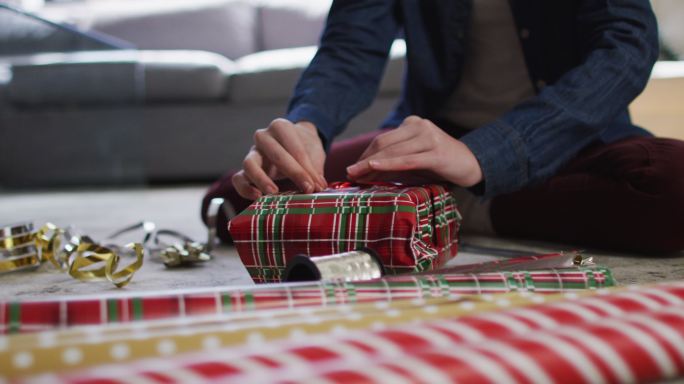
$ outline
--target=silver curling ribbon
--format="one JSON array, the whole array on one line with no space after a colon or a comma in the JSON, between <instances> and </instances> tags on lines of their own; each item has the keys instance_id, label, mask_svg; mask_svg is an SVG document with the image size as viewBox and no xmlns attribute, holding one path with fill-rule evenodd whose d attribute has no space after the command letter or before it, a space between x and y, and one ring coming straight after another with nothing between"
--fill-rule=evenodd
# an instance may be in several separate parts
<instances>
[{"instance_id":1,"label":"silver curling ribbon","mask_svg":"<svg viewBox=\"0 0 684 384\"><path fill-rule=\"evenodd\" d=\"M368 280L379 278L385 274L381 261L375 251L367 248L363 248L353 251L325 256L311 257L304 255L298 255L292 258L287 264L283 281L288 282L317 281L347 281L345 282Z\"/></svg>"}]
</instances>

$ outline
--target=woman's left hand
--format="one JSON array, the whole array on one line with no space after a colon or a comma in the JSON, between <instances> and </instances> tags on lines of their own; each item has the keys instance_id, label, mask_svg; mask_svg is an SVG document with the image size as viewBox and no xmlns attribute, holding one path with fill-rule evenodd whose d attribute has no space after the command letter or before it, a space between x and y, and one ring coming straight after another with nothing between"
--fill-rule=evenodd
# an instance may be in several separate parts
<instances>
[{"instance_id":1,"label":"woman's left hand","mask_svg":"<svg viewBox=\"0 0 684 384\"><path fill-rule=\"evenodd\" d=\"M377 136L371 143L356 163L346 168L349 180L361 182L384 179L383 174L401 172L409 172L415 174L428 174L433 178L444 180L463 187L469 187L477 184L483 180L482 170L476 158L470 149L462 142L450 136L430 121L416 116L408 116L399 127L388 132Z\"/></svg>"}]
</instances>

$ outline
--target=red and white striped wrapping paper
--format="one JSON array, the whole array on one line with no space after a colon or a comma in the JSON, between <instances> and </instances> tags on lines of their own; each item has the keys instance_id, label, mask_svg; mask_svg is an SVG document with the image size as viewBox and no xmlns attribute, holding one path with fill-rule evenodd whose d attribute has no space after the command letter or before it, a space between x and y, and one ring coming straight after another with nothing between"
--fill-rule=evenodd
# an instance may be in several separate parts
<instances>
[{"instance_id":1,"label":"red and white striped wrapping paper","mask_svg":"<svg viewBox=\"0 0 684 384\"><path fill-rule=\"evenodd\" d=\"M382 324L376 325L378 329L321 336L293 335L292 341L260 345L258 349L240 348L226 349L162 360L153 359L127 364L102 367L74 374L50 377L57 382L100 383L216 381L241 383L258 382L372 383L376 382L417 383L465 382L472 383L591 383L646 382L684 377L684 283L672 283L629 290L619 290L596 296L561 301L440 321L427 320L419 325L382 329ZM440 309L425 307L426 313Z\"/></svg>"}]
</instances>

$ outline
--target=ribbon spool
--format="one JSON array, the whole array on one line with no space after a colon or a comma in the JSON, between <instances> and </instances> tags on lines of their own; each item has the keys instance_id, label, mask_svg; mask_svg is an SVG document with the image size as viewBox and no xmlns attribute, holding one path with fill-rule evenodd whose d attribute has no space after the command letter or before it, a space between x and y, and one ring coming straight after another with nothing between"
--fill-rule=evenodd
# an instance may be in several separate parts
<instances>
[{"instance_id":1,"label":"ribbon spool","mask_svg":"<svg viewBox=\"0 0 684 384\"><path fill-rule=\"evenodd\" d=\"M135 253L136 260L131 263L124 268L118 269L120 258L119 254L114 252L108 248L92 243L80 243L75 250L76 255L73 259L68 268L69 275L79 280L83 281L100 280L105 278L117 287L120 288L128 284L137 270L142 266L144 252L141 243L132 243L126 246Z\"/></svg>"},{"instance_id":2,"label":"ribbon spool","mask_svg":"<svg viewBox=\"0 0 684 384\"><path fill-rule=\"evenodd\" d=\"M368 248L362 248L357 250L327 256L311 257L304 255L297 255L288 262L284 275L283 281L288 282L317 281L343 281L347 282L354 281L370 280L382 277L385 273L383 266L376 252Z\"/></svg>"}]
</instances>

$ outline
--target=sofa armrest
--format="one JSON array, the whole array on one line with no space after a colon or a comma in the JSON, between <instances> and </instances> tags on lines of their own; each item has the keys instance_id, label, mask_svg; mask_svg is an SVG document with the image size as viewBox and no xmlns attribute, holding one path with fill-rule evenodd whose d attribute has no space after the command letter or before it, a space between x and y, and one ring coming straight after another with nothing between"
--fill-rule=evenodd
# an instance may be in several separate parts
<instances>
[{"instance_id":1,"label":"sofa armrest","mask_svg":"<svg viewBox=\"0 0 684 384\"><path fill-rule=\"evenodd\" d=\"M11 69L9 64L3 63L0 62L0 110L8 103L7 90L11 77Z\"/></svg>"},{"instance_id":2,"label":"sofa armrest","mask_svg":"<svg viewBox=\"0 0 684 384\"><path fill-rule=\"evenodd\" d=\"M203 101L220 99L225 96L227 78L235 69L233 62L217 54L201 51L147 51L121 50L117 51L96 51L65 53L47 53L15 58L11 64L12 77L7 87L8 99L13 103L32 106L38 105L126 104L161 101Z\"/></svg>"}]
</instances>

